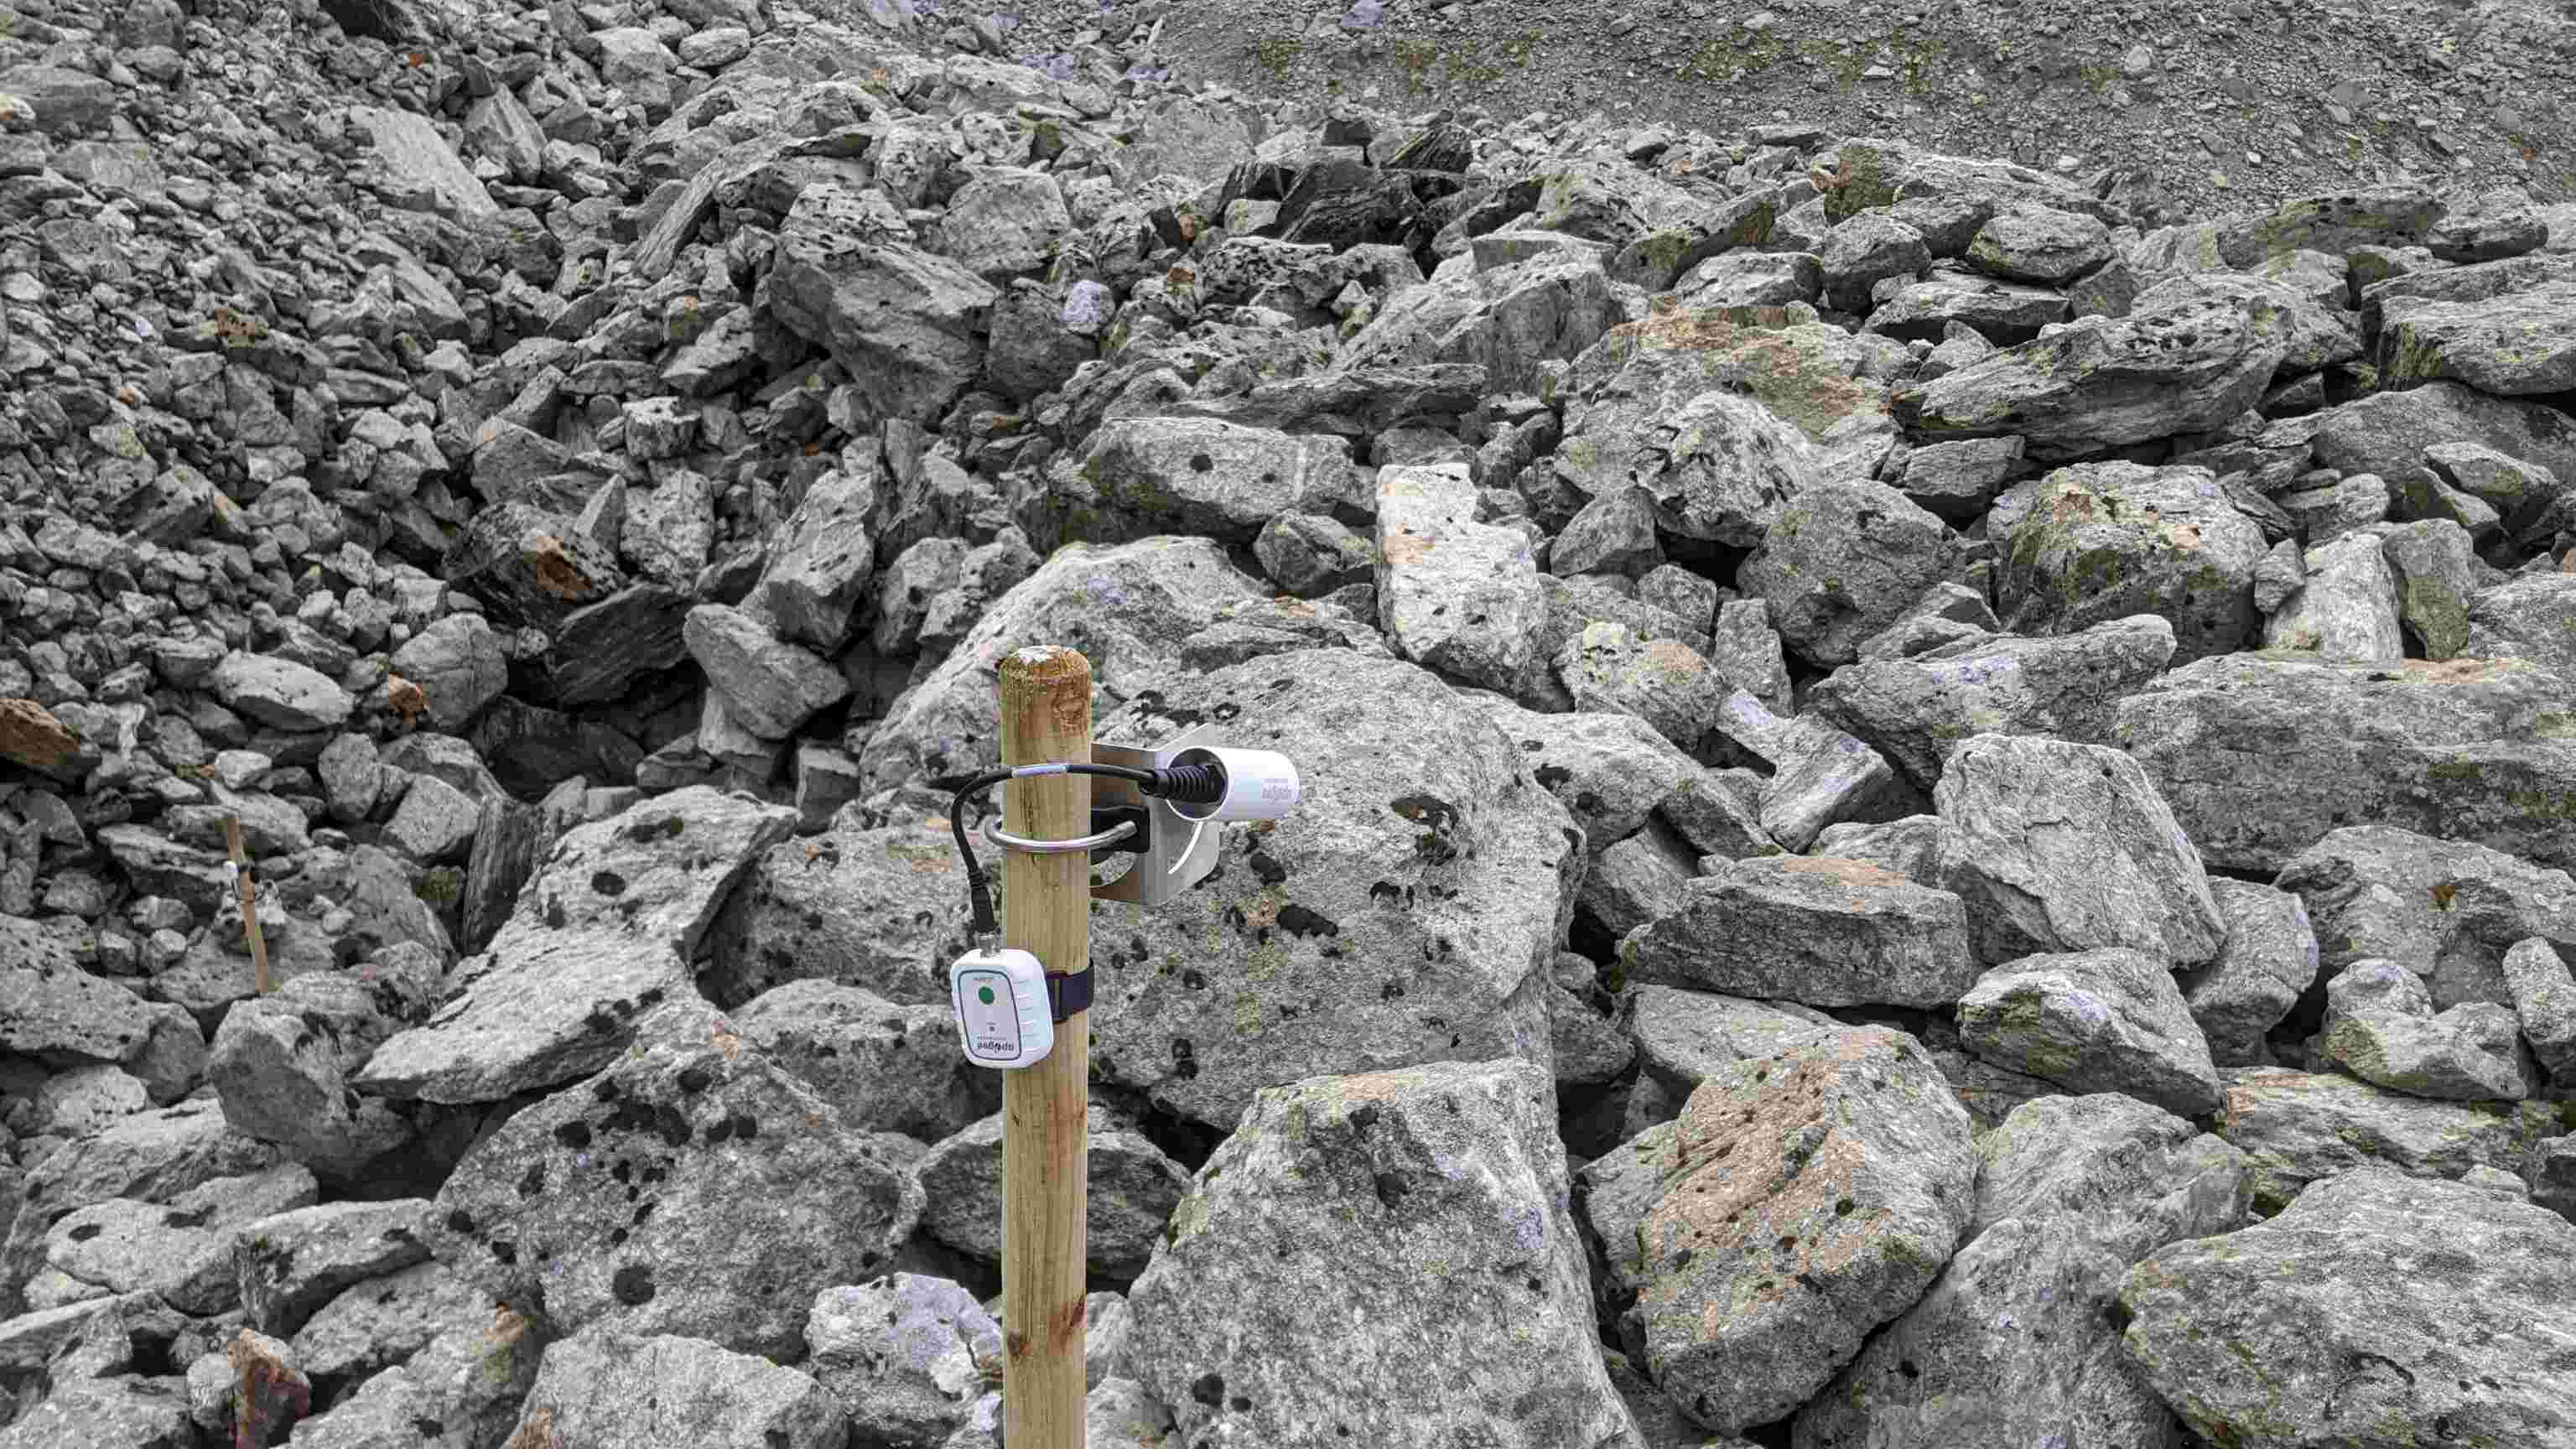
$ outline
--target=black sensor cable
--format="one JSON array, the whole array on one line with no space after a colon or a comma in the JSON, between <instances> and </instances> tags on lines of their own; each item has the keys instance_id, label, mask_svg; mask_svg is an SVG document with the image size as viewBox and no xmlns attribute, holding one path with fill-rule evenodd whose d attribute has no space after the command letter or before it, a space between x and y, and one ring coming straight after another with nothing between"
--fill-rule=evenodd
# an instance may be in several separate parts
<instances>
[{"instance_id":1,"label":"black sensor cable","mask_svg":"<svg viewBox=\"0 0 2576 1449\"><path fill-rule=\"evenodd\" d=\"M1147 769L1103 764L1057 762L990 771L974 776L951 797L950 820L955 843L965 869L970 900L972 938L980 945L991 941L999 932L988 879L973 852L963 815L968 801L1009 780L1075 774L1121 779L1134 783L1143 794L1190 804L1213 804L1226 798L1227 778L1223 767L1213 762Z\"/></svg>"}]
</instances>

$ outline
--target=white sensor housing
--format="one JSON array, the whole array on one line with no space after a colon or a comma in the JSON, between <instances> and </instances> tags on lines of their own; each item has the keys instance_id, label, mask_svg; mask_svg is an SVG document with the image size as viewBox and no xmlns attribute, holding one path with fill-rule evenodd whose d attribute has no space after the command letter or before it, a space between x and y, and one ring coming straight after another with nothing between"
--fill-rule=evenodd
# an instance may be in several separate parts
<instances>
[{"instance_id":1,"label":"white sensor housing","mask_svg":"<svg viewBox=\"0 0 2576 1449\"><path fill-rule=\"evenodd\" d=\"M1223 771L1226 789L1222 799L1212 804L1169 802L1174 812L1187 820L1221 822L1277 819L1290 813L1300 802L1301 788L1296 768L1285 755L1267 751L1202 747L1185 749L1172 759L1173 766L1214 765Z\"/></svg>"},{"instance_id":2,"label":"white sensor housing","mask_svg":"<svg viewBox=\"0 0 2576 1449\"><path fill-rule=\"evenodd\" d=\"M953 962L950 971L953 1010L967 1059L976 1065L999 1069L1026 1067L1043 1059L1051 1052L1054 1039L1052 1016L1043 966L1033 954L1019 949L975 950Z\"/></svg>"}]
</instances>

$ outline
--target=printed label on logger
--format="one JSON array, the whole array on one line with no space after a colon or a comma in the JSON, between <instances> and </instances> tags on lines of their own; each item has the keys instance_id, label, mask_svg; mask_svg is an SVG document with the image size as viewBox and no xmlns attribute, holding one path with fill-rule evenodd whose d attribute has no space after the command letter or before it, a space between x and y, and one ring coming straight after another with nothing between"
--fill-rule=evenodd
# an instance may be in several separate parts
<instances>
[{"instance_id":1,"label":"printed label on logger","mask_svg":"<svg viewBox=\"0 0 2576 1449\"><path fill-rule=\"evenodd\" d=\"M1011 1058L1020 1050L1018 1012L1007 977L997 972L972 972L959 977L959 1007L965 1022L971 1051L979 1057Z\"/></svg>"}]
</instances>

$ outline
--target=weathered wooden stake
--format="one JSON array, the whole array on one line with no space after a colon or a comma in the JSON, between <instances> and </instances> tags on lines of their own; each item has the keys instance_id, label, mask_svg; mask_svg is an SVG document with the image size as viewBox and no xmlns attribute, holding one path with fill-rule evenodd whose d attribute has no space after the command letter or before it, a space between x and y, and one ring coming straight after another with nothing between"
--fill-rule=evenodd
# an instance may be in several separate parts
<instances>
[{"instance_id":1,"label":"weathered wooden stake","mask_svg":"<svg viewBox=\"0 0 2576 1449\"><path fill-rule=\"evenodd\" d=\"M240 870L238 877L238 897L247 948L253 961L255 993L267 995L271 989L270 970L262 931L258 921L255 884L249 869L251 862L246 852L238 816L226 816L226 838L229 857Z\"/></svg>"},{"instance_id":2,"label":"weathered wooden stake","mask_svg":"<svg viewBox=\"0 0 2576 1449\"><path fill-rule=\"evenodd\" d=\"M1004 1442L1012 1449L1084 1449L1088 1018L1080 1011L1056 1026L1052 1053L1034 1066L1005 1072L1003 1326L1005 1331ZM1093 679L1088 661L1075 650L1050 646L1021 649L1002 660L998 670L1003 765L1091 761ZM1089 861L1087 854L1007 851L1003 871L1004 946L1031 952L1050 973L1080 972L1088 963ZM1030 840L1068 839L1090 834L1090 777L1061 775L1012 781L1005 788L1005 830Z\"/></svg>"}]
</instances>

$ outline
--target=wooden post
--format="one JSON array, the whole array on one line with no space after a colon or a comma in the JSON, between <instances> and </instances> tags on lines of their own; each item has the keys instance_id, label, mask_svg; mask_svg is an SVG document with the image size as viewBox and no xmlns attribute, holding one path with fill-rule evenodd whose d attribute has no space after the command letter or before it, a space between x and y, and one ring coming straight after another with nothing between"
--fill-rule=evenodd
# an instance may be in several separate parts
<instances>
[{"instance_id":1,"label":"wooden post","mask_svg":"<svg viewBox=\"0 0 2576 1449\"><path fill-rule=\"evenodd\" d=\"M1012 1449L1084 1449L1088 1019L1081 1011L1056 1026L1052 1052L1034 1066L1005 1072L1003 1319L1006 1349L1002 1440ZM1087 660L1075 650L1050 646L1017 650L998 665L1002 762L1007 767L1059 761L1088 763L1092 753L1092 674ZM1004 946L1031 952L1050 973L1080 972L1088 963L1089 861L1087 853L1037 854L1005 851L1003 875ZM1090 777L1065 775L1011 781L1005 788L1005 829L1026 839L1070 839L1090 833Z\"/></svg>"},{"instance_id":2,"label":"wooden post","mask_svg":"<svg viewBox=\"0 0 2576 1449\"><path fill-rule=\"evenodd\" d=\"M245 849L241 827L237 816L226 816L226 840L229 857L234 864L242 869L238 879L238 901L244 927L246 944L253 962L255 994L265 995L271 991L270 971L263 935L257 916L255 885L248 869L251 863Z\"/></svg>"}]
</instances>

